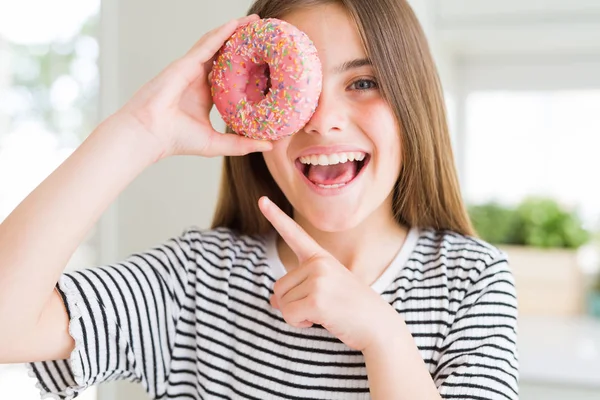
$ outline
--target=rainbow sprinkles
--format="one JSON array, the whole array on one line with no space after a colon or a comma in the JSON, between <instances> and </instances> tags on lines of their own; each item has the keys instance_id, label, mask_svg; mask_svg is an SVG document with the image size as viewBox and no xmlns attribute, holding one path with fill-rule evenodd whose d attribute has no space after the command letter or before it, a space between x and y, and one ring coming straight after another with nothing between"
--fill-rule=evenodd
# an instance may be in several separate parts
<instances>
[{"instance_id":1,"label":"rainbow sprinkles","mask_svg":"<svg viewBox=\"0 0 600 400\"><path fill-rule=\"evenodd\" d=\"M236 31L220 50L215 60L211 80L211 92L214 102L224 121L235 133L256 139L275 140L294 134L306 124L315 111L322 87L322 70L315 46L305 33L285 21L271 18L256 21L240 27Z\"/></svg>"}]
</instances>

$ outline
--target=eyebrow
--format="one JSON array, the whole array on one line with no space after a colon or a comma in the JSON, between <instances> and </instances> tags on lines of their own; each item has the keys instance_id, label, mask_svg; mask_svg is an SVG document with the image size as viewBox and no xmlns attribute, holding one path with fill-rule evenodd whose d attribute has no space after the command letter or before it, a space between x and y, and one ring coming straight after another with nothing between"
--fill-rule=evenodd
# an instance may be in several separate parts
<instances>
[{"instance_id":1,"label":"eyebrow","mask_svg":"<svg viewBox=\"0 0 600 400\"><path fill-rule=\"evenodd\" d=\"M356 59L349 61L345 62L342 64L334 68L333 71L335 73L342 73L352 69L354 69L366 66L372 66L372 61L368 58L363 58L361 59Z\"/></svg>"}]
</instances>

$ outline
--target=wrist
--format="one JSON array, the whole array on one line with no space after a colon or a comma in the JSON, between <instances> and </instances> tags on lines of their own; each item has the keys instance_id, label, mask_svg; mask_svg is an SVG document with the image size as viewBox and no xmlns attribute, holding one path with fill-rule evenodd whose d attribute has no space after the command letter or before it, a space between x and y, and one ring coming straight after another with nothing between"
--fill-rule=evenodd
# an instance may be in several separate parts
<instances>
[{"instance_id":1,"label":"wrist","mask_svg":"<svg viewBox=\"0 0 600 400\"><path fill-rule=\"evenodd\" d=\"M432 399L441 400L440 396L427 367L408 327L401 316L390 306L390 312L387 319L381 320L378 332L368 346L363 351L364 358L370 385L370 392L373 399Z\"/></svg>"},{"instance_id":2,"label":"wrist","mask_svg":"<svg viewBox=\"0 0 600 400\"><path fill-rule=\"evenodd\" d=\"M147 166L153 164L161 159L166 157L166 152L164 144L160 142L157 137L151 134L138 122L134 118L127 115L123 115L118 112L110 116L99 125L90 136L95 136L99 135L114 138L123 150L128 151L133 161L138 161Z\"/></svg>"},{"instance_id":3,"label":"wrist","mask_svg":"<svg viewBox=\"0 0 600 400\"><path fill-rule=\"evenodd\" d=\"M386 307L382 311L377 321L374 325L372 335L366 346L362 351L365 358L373 358L385 354L391 347L396 347L399 341L402 341L408 332L406 325L401 317L392 306L386 303Z\"/></svg>"}]
</instances>

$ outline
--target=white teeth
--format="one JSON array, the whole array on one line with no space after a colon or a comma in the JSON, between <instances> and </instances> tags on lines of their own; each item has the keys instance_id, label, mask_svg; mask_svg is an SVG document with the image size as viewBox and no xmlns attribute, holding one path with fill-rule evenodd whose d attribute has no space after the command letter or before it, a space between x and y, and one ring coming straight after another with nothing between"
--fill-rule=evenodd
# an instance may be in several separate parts
<instances>
[{"instance_id":1,"label":"white teeth","mask_svg":"<svg viewBox=\"0 0 600 400\"><path fill-rule=\"evenodd\" d=\"M361 152L340 152L342 153L328 154L330 155L322 154L317 155L315 154L308 156L304 156L299 159L302 164L321 165L334 165L340 163L344 163L350 161L361 161L365 159L366 154Z\"/></svg>"},{"instance_id":2,"label":"white teeth","mask_svg":"<svg viewBox=\"0 0 600 400\"><path fill-rule=\"evenodd\" d=\"M323 184L316 184L316 186L320 186L319 187L328 189L333 188L337 188L347 185L344 183L340 184L333 184L329 185Z\"/></svg>"}]
</instances>

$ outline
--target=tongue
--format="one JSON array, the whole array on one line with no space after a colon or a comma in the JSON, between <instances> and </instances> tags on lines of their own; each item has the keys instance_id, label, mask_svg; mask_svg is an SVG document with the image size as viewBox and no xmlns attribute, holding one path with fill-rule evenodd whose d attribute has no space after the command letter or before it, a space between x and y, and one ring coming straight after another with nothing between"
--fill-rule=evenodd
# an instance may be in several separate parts
<instances>
[{"instance_id":1,"label":"tongue","mask_svg":"<svg viewBox=\"0 0 600 400\"><path fill-rule=\"evenodd\" d=\"M347 162L333 165L310 165L307 174L309 180L316 184L329 185L346 183L352 180L356 176L357 170L357 162Z\"/></svg>"}]
</instances>

